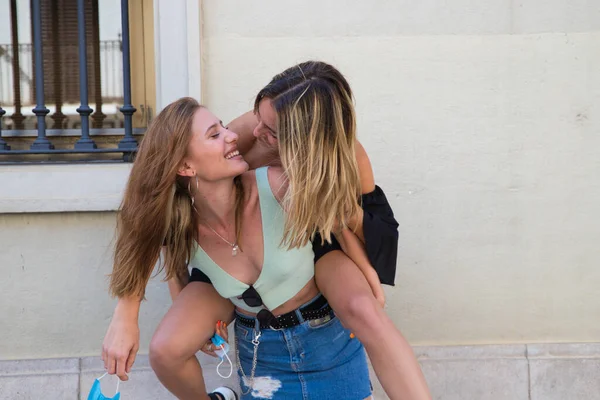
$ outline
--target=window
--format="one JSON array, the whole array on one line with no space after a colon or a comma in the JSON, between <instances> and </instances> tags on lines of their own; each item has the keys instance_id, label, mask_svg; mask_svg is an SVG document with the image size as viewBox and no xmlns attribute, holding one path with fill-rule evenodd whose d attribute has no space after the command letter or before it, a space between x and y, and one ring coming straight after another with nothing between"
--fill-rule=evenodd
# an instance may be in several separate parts
<instances>
[{"instance_id":1,"label":"window","mask_svg":"<svg viewBox=\"0 0 600 400\"><path fill-rule=\"evenodd\" d=\"M137 144L153 114L155 98L153 36L153 2L139 0L0 0L0 148L0 162L39 161L85 161L130 160L137 149Z\"/></svg>"}]
</instances>

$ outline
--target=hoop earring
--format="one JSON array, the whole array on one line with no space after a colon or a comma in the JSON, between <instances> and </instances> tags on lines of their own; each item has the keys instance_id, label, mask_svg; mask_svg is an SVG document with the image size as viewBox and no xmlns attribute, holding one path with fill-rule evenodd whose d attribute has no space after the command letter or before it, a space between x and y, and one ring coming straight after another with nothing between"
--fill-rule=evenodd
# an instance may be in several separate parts
<instances>
[{"instance_id":1,"label":"hoop earring","mask_svg":"<svg viewBox=\"0 0 600 400\"><path fill-rule=\"evenodd\" d=\"M192 193L191 188L191 178L188 182L188 193L191 200L191 204L193 208L194 207L195 199ZM197 181L197 176L196 178L196 183Z\"/></svg>"}]
</instances>

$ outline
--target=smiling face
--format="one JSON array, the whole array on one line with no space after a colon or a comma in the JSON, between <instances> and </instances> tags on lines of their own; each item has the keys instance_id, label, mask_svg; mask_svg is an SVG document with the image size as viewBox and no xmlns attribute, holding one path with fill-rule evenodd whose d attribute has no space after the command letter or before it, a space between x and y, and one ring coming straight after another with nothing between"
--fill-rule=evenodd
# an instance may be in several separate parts
<instances>
[{"instance_id":1,"label":"smiling face","mask_svg":"<svg viewBox=\"0 0 600 400\"><path fill-rule=\"evenodd\" d=\"M275 150L278 150L278 144L276 128L277 124L277 117L271 99L265 98L260 101L256 114L259 123L253 131L254 136L262 142Z\"/></svg>"},{"instance_id":2,"label":"smiling face","mask_svg":"<svg viewBox=\"0 0 600 400\"><path fill-rule=\"evenodd\" d=\"M248 165L237 150L238 135L225 128L220 120L206 108L202 107L195 112L191 126L191 137L184 160L184 165L180 171L179 175L192 176L197 175L200 181L215 181L232 178L239 175L248 170Z\"/></svg>"}]
</instances>

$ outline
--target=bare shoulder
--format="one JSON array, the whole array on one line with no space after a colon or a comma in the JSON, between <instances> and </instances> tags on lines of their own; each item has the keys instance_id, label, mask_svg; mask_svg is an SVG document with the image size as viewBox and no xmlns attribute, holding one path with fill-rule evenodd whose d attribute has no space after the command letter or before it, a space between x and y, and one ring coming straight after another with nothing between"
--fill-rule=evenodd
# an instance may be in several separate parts
<instances>
[{"instance_id":1,"label":"bare shoulder","mask_svg":"<svg viewBox=\"0 0 600 400\"><path fill-rule=\"evenodd\" d=\"M364 148L357 139L355 143L355 154L359 170L361 185L362 193L368 193L372 192L375 188L374 176L370 160Z\"/></svg>"},{"instance_id":2,"label":"bare shoulder","mask_svg":"<svg viewBox=\"0 0 600 400\"><path fill-rule=\"evenodd\" d=\"M270 187L276 199L281 203L286 193L289 186L287 176L286 176L282 167L273 166L268 168L267 174Z\"/></svg>"}]
</instances>

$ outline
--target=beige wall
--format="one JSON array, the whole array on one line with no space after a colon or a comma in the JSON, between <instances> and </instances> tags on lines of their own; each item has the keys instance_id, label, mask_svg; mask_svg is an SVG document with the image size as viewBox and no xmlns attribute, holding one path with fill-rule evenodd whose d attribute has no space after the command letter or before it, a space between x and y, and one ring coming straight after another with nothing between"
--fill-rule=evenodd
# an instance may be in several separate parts
<instances>
[{"instance_id":1,"label":"beige wall","mask_svg":"<svg viewBox=\"0 0 600 400\"><path fill-rule=\"evenodd\" d=\"M388 290L388 312L414 344L600 341L599 259L600 223L600 6L590 1L530 1L520 5L506 1L455 1L441 10L433 0L366 2L329 1L307 2L205 0L202 49L203 71L195 71L200 55L183 46L176 55L167 43L198 31L190 12L183 27L168 16L182 14L171 10L156 20L159 105L179 95L200 96L188 76L202 76L204 102L226 121L250 108L254 94L276 73L299 61L314 57L334 63L346 74L356 93L360 137L370 154L378 183L386 190L400 223L401 244L396 287ZM74 164L74 176L42 165L31 170L0 167L0 359L98 355L114 304L106 292L115 219L113 212L89 212L114 209L116 188L126 180L126 168L115 178L108 165L86 169ZM157 323L170 304L165 284L153 281L141 314L142 353ZM176 60L187 65L187 74L175 74ZM30 173L36 173L35 184L27 184ZM65 202L79 213L65 213ZM31 211L64 211L59 213L35 213ZM193 10L192 0L182 5Z\"/></svg>"},{"instance_id":2,"label":"beige wall","mask_svg":"<svg viewBox=\"0 0 600 400\"><path fill-rule=\"evenodd\" d=\"M100 355L102 341L110 320L115 302L107 294L108 281L107 276L111 268L111 249L116 218L113 212L86 213L0 214L0 263L2 275L0 282L0 359L16 359ZM146 348L156 325L171 303L165 285L156 278L149 286L147 295L148 301L143 304L140 319L142 347Z\"/></svg>"},{"instance_id":3,"label":"beige wall","mask_svg":"<svg viewBox=\"0 0 600 400\"><path fill-rule=\"evenodd\" d=\"M405 1L390 0L377 2L328 0L296 2L204 0L203 101L226 121L251 107L254 94L275 74L299 61L314 58L332 62L344 72L355 91L360 137L371 157L378 183L386 190L400 223L401 243L396 287L388 291L388 312L414 344L433 344L570 341L600 341L600 291L600 153L600 3L588 1Z\"/></svg>"}]
</instances>

